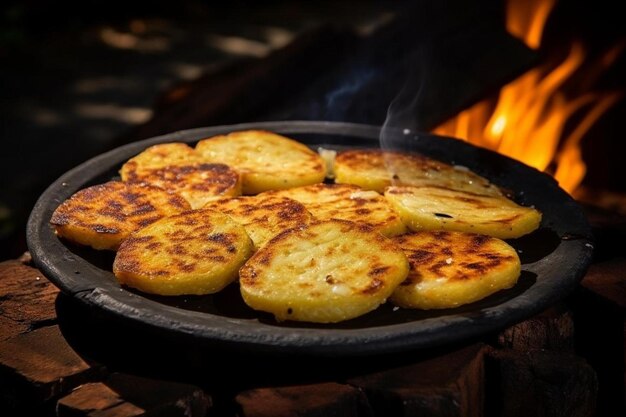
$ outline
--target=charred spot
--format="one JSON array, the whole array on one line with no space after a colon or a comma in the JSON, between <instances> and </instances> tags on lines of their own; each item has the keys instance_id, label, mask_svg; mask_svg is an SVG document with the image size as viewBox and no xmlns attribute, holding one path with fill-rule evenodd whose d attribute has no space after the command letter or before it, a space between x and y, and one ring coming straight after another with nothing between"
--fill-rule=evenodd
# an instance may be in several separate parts
<instances>
[{"instance_id":1,"label":"charred spot","mask_svg":"<svg viewBox=\"0 0 626 417\"><path fill-rule=\"evenodd\" d=\"M277 242L283 240L284 240L289 237L292 233L299 231L305 230L307 227L307 225L301 225L303 226L298 226L297 228L285 230L274 236L271 240L273 242Z\"/></svg>"},{"instance_id":2,"label":"charred spot","mask_svg":"<svg viewBox=\"0 0 626 417\"><path fill-rule=\"evenodd\" d=\"M289 220L295 217L299 217L300 215L305 213L306 211L302 205L298 203L294 202L292 203L290 202L285 204L281 204L282 209L278 211L278 218L285 220Z\"/></svg>"},{"instance_id":3,"label":"charred spot","mask_svg":"<svg viewBox=\"0 0 626 417\"><path fill-rule=\"evenodd\" d=\"M384 273L390 269L390 267L388 266L381 266L377 267L368 272L368 276L373 277L383 275Z\"/></svg>"},{"instance_id":4,"label":"charred spot","mask_svg":"<svg viewBox=\"0 0 626 417\"><path fill-rule=\"evenodd\" d=\"M191 272L195 270L195 266L194 264L182 263L183 262L177 264L177 265L180 270L184 272Z\"/></svg>"},{"instance_id":5,"label":"charred spot","mask_svg":"<svg viewBox=\"0 0 626 417\"><path fill-rule=\"evenodd\" d=\"M176 229L171 232L169 232L165 233L165 235L170 241L177 242L187 241L191 239L190 235L184 231L180 229Z\"/></svg>"},{"instance_id":6,"label":"charred spot","mask_svg":"<svg viewBox=\"0 0 626 417\"><path fill-rule=\"evenodd\" d=\"M363 290L361 292L364 294L373 294L383 287L384 283L380 279L376 278L373 278L369 285Z\"/></svg>"},{"instance_id":7,"label":"charred spot","mask_svg":"<svg viewBox=\"0 0 626 417\"><path fill-rule=\"evenodd\" d=\"M232 244L227 247L227 251L230 253L236 253L237 251L236 247Z\"/></svg>"},{"instance_id":8,"label":"charred spot","mask_svg":"<svg viewBox=\"0 0 626 417\"><path fill-rule=\"evenodd\" d=\"M399 178L399 176L398 175L394 173L392 176L393 181L394 180L398 180Z\"/></svg>"},{"instance_id":9,"label":"charred spot","mask_svg":"<svg viewBox=\"0 0 626 417\"><path fill-rule=\"evenodd\" d=\"M213 225L212 224L203 222L196 225L192 228L190 233L194 235L199 236L206 234L210 234L211 230L213 229Z\"/></svg>"},{"instance_id":10,"label":"charred spot","mask_svg":"<svg viewBox=\"0 0 626 417\"><path fill-rule=\"evenodd\" d=\"M92 207L85 205L75 205L68 207L68 211L71 213L79 212L80 213L88 212L92 210Z\"/></svg>"},{"instance_id":11,"label":"charred spot","mask_svg":"<svg viewBox=\"0 0 626 417\"><path fill-rule=\"evenodd\" d=\"M486 235L476 235L472 237L470 244L470 250L475 250L481 247L485 244L490 240L490 237Z\"/></svg>"},{"instance_id":12,"label":"charred spot","mask_svg":"<svg viewBox=\"0 0 626 417\"><path fill-rule=\"evenodd\" d=\"M110 191L109 187L104 184L98 186L90 187L83 190L71 197L71 199L79 198L85 201L92 201L99 198L103 194L112 191L116 191L112 188Z\"/></svg>"},{"instance_id":13,"label":"charred spot","mask_svg":"<svg viewBox=\"0 0 626 417\"><path fill-rule=\"evenodd\" d=\"M116 209L111 210L111 207L106 207L105 208L98 210L98 214L104 217L109 217L121 222L125 220L126 216L120 211ZM109 202L109 206L111 205L111 202Z\"/></svg>"},{"instance_id":14,"label":"charred spot","mask_svg":"<svg viewBox=\"0 0 626 417\"><path fill-rule=\"evenodd\" d=\"M443 267L448 266L448 265L445 261L441 261L431 265L428 269L429 271L434 273L435 274L440 275L442 274L440 269Z\"/></svg>"},{"instance_id":15,"label":"charred spot","mask_svg":"<svg viewBox=\"0 0 626 417\"><path fill-rule=\"evenodd\" d=\"M125 191L125 192L120 193L120 195L125 201L129 203L133 203L137 201L138 199L142 197L140 193L134 193L129 191Z\"/></svg>"},{"instance_id":16,"label":"charred spot","mask_svg":"<svg viewBox=\"0 0 626 417\"><path fill-rule=\"evenodd\" d=\"M434 213L433 213L436 217L441 218L452 218L454 217L450 215L445 213L440 213L436 212Z\"/></svg>"},{"instance_id":17,"label":"charred spot","mask_svg":"<svg viewBox=\"0 0 626 417\"><path fill-rule=\"evenodd\" d=\"M472 279L472 275L469 275L464 273L460 271L456 271L456 273L449 279L452 281L463 281Z\"/></svg>"},{"instance_id":18,"label":"charred spot","mask_svg":"<svg viewBox=\"0 0 626 417\"><path fill-rule=\"evenodd\" d=\"M169 247L168 253L176 255L185 255L187 254L187 250L181 244L177 244L170 248Z\"/></svg>"},{"instance_id":19,"label":"charred spot","mask_svg":"<svg viewBox=\"0 0 626 417\"><path fill-rule=\"evenodd\" d=\"M175 224L177 225L184 226L194 226L198 224L198 219L190 216L177 216Z\"/></svg>"},{"instance_id":20,"label":"charred spot","mask_svg":"<svg viewBox=\"0 0 626 417\"><path fill-rule=\"evenodd\" d=\"M150 240L154 239L154 237L152 236L146 236L136 237L132 235L122 241L121 246L121 248L128 249L136 249L138 245L150 242Z\"/></svg>"},{"instance_id":21,"label":"charred spot","mask_svg":"<svg viewBox=\"0 0 626 417\"><path fill-rule=\"evenodd\" d=\"M241 276L241 281L244 285L253 286L256 284L257 277L257 273L255 269L251 267L247 267L249 268L242 269L240 274Z\"/></svg>"},{"instance_id":22,"label":"charred spot","mask_svg":"<svg viewBox=\"0 0 626 417\"><path fill-rule=\"evenodd\" d=\"M144 203L139 206L134 210L130 213L130 216L139 216L144 214L151 213L156 211L156 209L152 204L148 203Z\"/></svg>"},{"instance_id":23,"label":"charred spot","mask_svg":"<svg viewBox=\"0 0 626 417\"><path fill-rule=\"evenodd\" d=\"M335 284L336 282L336 280L331 276L333 275L328 274L325 278L325 282L329 284Z\"/></svg>"},{"instance_id":24,"label":"charred spot","mask_svg":"<svg viewBox=\"0 0 626 417\"><path fill-rule=\"evenodd\" d=\"M202 253L206 255L210 255L216 252L217 250L215 248L207 247L202 249Z\"/></svg>"},{"instance_id":25,"label":"charred spot","mask_svg":"<svg viewBox=\"0 0 626 417\"><path fill-rule=\"evenodd\" d=\"M159 249L162 245L162 243L158 242L152 242L145 246L145 248L148 250L154 250Z\"/></svg>"},{"instance_id":26,"label":"charred spot","mask_svg":"<svg viewBox=\"0 0 626 417\"><path fill-rule=\"evenodd\" d=\"M158 216L148 217L150 218L141 219L135 223L140 227L144 227L149 225L161 219L163 217L159 215Z\"/></svg>"},{"instance_id":27,"label":"charred spot","mask_svg":"<svg viewBox=\"0 0 626 417\"><path fill-rule=\"evenodd\" d=\"M287 310L287 314L289 315L293 314L293 310L292 308L288 308Z\"/></svg>"},{"instance_id":28,"label":"charred spot","mask_svg":"<svg viewBox=\"0 0 626 417\"><path fill-rule=\"evenodd\" d=\"M223 173L228 172L230 171L230 167L228 165L216 163L200 163L199 165L198 163L198 168L202 170L215 172L216 173Z\"/></svg>"},{"instance_id":29,"label":"charred spot","mask_svg":"<svg viewBox=\"0 0 626 417\"><path fill-rule=\"evenodd\" d=\"M371 225L364 223L356 223L357 227L358 230L362 232L369 233L374 231L374 229Z\"/></svg>"},{"instance_id":30,"label":"charred spot","mask_svg":"<svg viewBox=\"0 0 626 417\"><path fill-rule=\"evenodd\" d=\"M465 263L461 264L462 267L481 273L485 273L487 270L487 266L485 263L481 262L474 262L470 263Z\"/></svg>"},{"instance_id":31,"label":"charred spot","mask_svg":"<svg viewBox=\"0 0 626 417\"><path fill-rule=\"evenodd\" d=\"M356 210L356 213L360 215L369 215L371 212L371 210L364 208L360 208Z\"/></svg>"},{"instance_id":32,"label":"charred spot","mask_svg":"<svg viewBox=\"0 0 626 417\"><path fill-rule=\"evenodd\" d=\"M453 255L453 251L448 247L445 247L441 248L441 253L448 256L452 256Z\"/></svg>"},{"instance_id":33,"label":"charred spot","mask_svg":"<svg viewBox=\"0 0 626 417\"><path fill-rule=\"evenodd\" d=\"M482 253L477 255L479 256L489 260L494 261L500 260L506 258L496 253L493 253L489 252L487 253ZM506 257L509 258L511 257Z\"/></svg>"},{"instance_id":34,"label":"charred spot","mask_svg":"<svg viewBox=\"0 0 626 417\"><path fill-rule=\"evenodd\" d=\"M119 201L113 200L109 200L107 203L110 209L115 210L121 211L122 210L124 206Z\"/></svg>"},{"instance_id":35,"label":"charred spot","mask_svg":"<svg viewBox=\"0 0 626 417\"><path fill-rule=\"evenodd\" d=\"M91 227L95 232L105 234L116 234L121 232L118 228L106 226L101 224L96 224Z\"/></svg>"},{"instance_id":36,"label":"charred spot","mask_svg":"<svg viewBox=\"0 0 626 417\"><path fill-rule=\"evenodd\" d=\"M408 257L411 262L415 264L425 264L431 261L435 256L435 254L431 252L424 250L417 249L419 250L412 251L409 255Z\"/></svg>"},{"instance_id":37,"label":"charred spot","mask_svg":"<svg viewBox=\"0 0 626 417\"><path fill-rule=\"evenodd\" d=\"M121 257L117 257L114 263L114 270L116 271L136 273L142 270L139 263L136 259L131 258L127 258L123 256L119 256Z\"/></svg>"},{"instance_id":38,"label":"charred spot","mask_svg":"<svg viewBox=\"0 0 626 417\"><path fill-rule=\"evenodd\" d=\"M176 195L174 196L173 196L168 199L168 203L173 206L180 209L186 209L188 208L188 204L186 200Z\"/></svg>"},{"instance_id":39,"label":"charred spot","mask_svg":"<svg viewBox=\"0 0 626 417\"><path fill-rule=\"evenodd\" d=\"M270 258L271 258L270 254L266 253L264 253L255 260L258 262L264 265L269 265L270 263Z\"/></svg>"},{"instance_id":40,"label":"charred spot","mask_svg":"<svg viewBox=\"0 0 626 417\"><path fill-rule=\"evenodd\" d=\"M207 240L221 245L228 246L232 246L232 237L229 235L225 233L214 233L216 234L211 234L207 236Z\"/></svg>"},{"instance_id":41,"label":"charred spot","mask_svg":"<svg viewBox=\"0 0 626 417\"><path fill-rule=\"evenodd\" d=\"M207 257L210 260L214 262L217 262L222 263L226 261L225 257L221 255L211 255Z\"/></svg>"},{"instance_id":42,"label":"charred spot","mask_svg":"<svg viewBox=\"0 0 626 417\"><path fill-rule=\"evenodd\" d=\"M136 244L145 243L149 242L154 239L154 236L149 235L147 236L131 236L125 240L126 245L127 244Z\"/></svg>"}]
</instances>

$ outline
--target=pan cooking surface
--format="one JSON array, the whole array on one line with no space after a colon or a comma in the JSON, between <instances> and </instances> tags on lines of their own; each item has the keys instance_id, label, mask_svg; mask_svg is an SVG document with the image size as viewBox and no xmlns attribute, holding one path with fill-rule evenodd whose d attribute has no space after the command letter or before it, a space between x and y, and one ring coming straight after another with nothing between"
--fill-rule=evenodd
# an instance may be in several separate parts
<instances>
[{"instance_id":1,"label":"pan cooking surface","mask_svg":"<svg viewBox=\"0 0 626 417\"><path fill-rule=\"evenodd\" d=\"M237 130L264 129L291 137L314 148L343 149L356 147L373 148L381 146L379 127L343 123L297 122L272 122L212 127L179 132L123 146L86 162L63 175L44 192L31 213L27 231L28 245L36 265L68 295L86 304L171 336L191 336L212 346L259 354L297 354L342 357L397 352L455 342L496 330L540 312L569 293L580 281L590 262L593 247L590 228L577 204L548 176L511 159L454 139L400 131L386 132L383 148L424 154L449 163L465 166L511 192L518 203L538 208L543 214L541 228L531 234L508 242L518 251L522 264L522 274L516 286L492 295L478 302L455 309L428 311L399 309L387 304L359 318L335 324L278 323L269 315L251 309L244 304L235 283L218 294L199 296L160 297L145 294L120 286L111 272L114 253L76 246L58 239L49 223L50 216L59 204L80 189L112 179L125 161L151 145L167 142L185 142L193 144L200 139Z\"/></svg>"}]
</instances>

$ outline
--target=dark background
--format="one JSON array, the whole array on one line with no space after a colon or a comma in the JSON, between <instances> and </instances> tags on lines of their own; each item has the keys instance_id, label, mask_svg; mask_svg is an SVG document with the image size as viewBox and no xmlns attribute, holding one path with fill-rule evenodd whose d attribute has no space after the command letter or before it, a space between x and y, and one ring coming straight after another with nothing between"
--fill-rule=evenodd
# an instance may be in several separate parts
<instances>
[{"instance_id":1,"label":"dark background","mask_svg":"<svg viewBox=\"0 0 626 417\"><path fill-rule=\"evenodd\" d=\"M4 2L1 7L0 42L2 81L0 133L0 260L17 256L25 250L24 229L28 214L40 193L62 173L89 158L123 143L134 126L149 119L155 103L162 94L182 82L192 81L219 65L230 62L244 65L277 49L308 30L326 24L364 31L410 5L411 10L424 13L415 16L415 22L428 22L432 3L456 8L455 1L291 1L237 1L217 2L192 0L140 2L91 0L79 2ZM607 48L626 42L624 19L610 0L585 1L560 1L548 22L542 48L536 56L539 61L565 52L572 39L582 40L590 52L590 59L599 57ZM626 118L626 107L622 98L589 132L583 142L586 160L590 168L586 181L587 186L625 193L623 122ZM274 117L348 120L378 124L385 118L379 113L373 116L331 115L312 111L308 114L285 112L292 104L272 113L250 114L244 119L229 120L225 117L224 122L246 122ZM616 61L592 86L596 91L625 91L626 62L623 52ZM294 100L308 109L314 98L294 92ZM475 3L491 12L500 2L487 1ZM324 65L331 71L340 62L329 62ZM572 91L581 85L569 85ZM384 99L379 106L388 107ZM441 21L432 27L446 25Z\"/></svg>"}]
</instances>

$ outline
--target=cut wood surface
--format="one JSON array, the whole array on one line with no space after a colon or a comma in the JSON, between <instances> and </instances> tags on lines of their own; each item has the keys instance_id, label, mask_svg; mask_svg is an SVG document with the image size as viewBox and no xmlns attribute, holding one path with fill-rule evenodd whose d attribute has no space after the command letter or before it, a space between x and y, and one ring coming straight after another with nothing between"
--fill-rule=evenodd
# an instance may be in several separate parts
<instances>
[{"instance_id":1,"label":"cut wood surface","mask_svg":"<svg viewBox=\"0 0 626 417\"><path fill-rule=\"evenodd\" d=\"M56 319L55 300L59 290L45 278L41 272L19 260L0 261L0 341L38 326L54 323Z\"/></svg>"},{"instance_id":2,"label":"cut wood surface","mask_svg":"<svg viewBox=\"0 0 626 417\"><path fill-rule=\"evenodd\" d=\"M83 384L71 393L58 401L57 412L58 417L99 416L129 416L142 415L170 417L198 417L205 416L212 400L205 395L201 389L191 385L139 377L125 374L115 373L102 382Z\"/></svg>"},{"instance_id":3,"label":"cut wood surface","mask_svg":"<svg viewBox=\"0 0 626 417\"><path fill-rule=\"evenodd\" d=\"M484 391L483 393L484 379L483 357L488 348L482 344L475 344L451 353L420 361L412 364L351 379L349 383L364 390L377 416L389 415L408 416L412 415L427 416L483 416Z\"/></svg>"},{"instance_id":4,"label":"cut wood surface","mask_svg":"<svg viewBox=\"0 0 626 417\"><path fill-rule=\"evenodd\" d=\"M574 321L571 313L567 308L562 305L558 305L547 310L529 319L509 327L499 334L498 339L498 344L502 347L520 351L525 351L537 349L541 349L573 351L574 347Z\"/></svg>"},{"instance_id":5,"label":"cut wood surface","mask_svg":"<svg viewBox=\"0 0 626 417\"><path fill-rule=\"evenodd\" d=\"M332 383L321 383L317 384L253 389L239 393L235 398L242 417L323 417L332 415L350 417L362 416L366 417L372 415L364 395L357 389L344 384Z\"/></svg>"},{"instance_id":6,"label":"cut wood surface","mask_svg":"<svg viewBox=\"0 0 626 417\"><path fill-rule=\"evenodd\" d=\"M503 417L541 416L584 417L592 416L595 410L598 385L596 374L586 361L574 355L551 351L536 350L528 352L519 352L511 350L501 350L490 353L489 370L489 377L494 379L490 385L493 391L488 392L488 400L493 401L490 405L494 414Z\"/></svg>"}]
</instances>

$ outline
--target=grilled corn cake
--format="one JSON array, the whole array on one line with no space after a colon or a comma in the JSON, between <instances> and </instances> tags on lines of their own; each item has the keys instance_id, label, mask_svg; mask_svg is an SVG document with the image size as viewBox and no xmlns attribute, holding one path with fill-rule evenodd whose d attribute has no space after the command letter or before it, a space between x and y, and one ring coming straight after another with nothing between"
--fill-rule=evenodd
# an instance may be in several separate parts
<instances>
[{"instance_id":1,"label":"grilled corn cake","mask_svg":"<svg viewBox=\"0 0 626 417\"><path fill-rule=\"evenodd\" d=\"M274 236L287 229L307 224L311 221L312 217L303 204L291 199L263 194L252 196L221 199L209 203L204 207L222 212L231 216L234 220L243 225L246 231L251 238L257 250Z\"/></svg>"},{"instance_id":2,"label":"grilled corn cake","mask_svg":"<svg viewBox=\"0 0 626 417\"><path fill-rule=\"evenodd\" d=\"M520 259L514 249L502 240L482 235L443 231L422 231L409 233L392 239L407 255L410 266L409 276L396 289L389 299L394 303L404 308L433 309L452 308L477 301L500 290L512 287L517 281L521 271Z\"/></svg>"},{"instance_id":3,"label":"grilled corn cake","mask_svg":"<svg viewBox=\"0 0 626 417\"><path fill-rule=\"evenodd\" d=\"M402 251L389 239L376 232L367 225L337 219L317 222L285 231L275 237L252 256L240 270L240 286L244 301L252 308L271 313L279 320L290 320L325 323L342 321L359 316L375 309L387 299L400 282L404 281L408 273L408 261Z\"/></svg>"},{"instance_id":4,"label":"grilled corn cake","mask_svg":"<svg viewBox=\"0 0 626 417\"><path fill-rule=\"evenodd\" d=\"M200 208L210 201L223 197L233 197L241 195L241 186L240 175L228 166L223 164L198 163L193 165L172 165L157 169L147 170L136 176L136 180L157 186L180 195L188 201L193 209Z\"/></svg>"},{"instance_id":5,"label":"grilled corn cake","mask_svg":"<svg viewBox=\"0 0 626 417\"><path fill-rule=\"evenodd\" d=\"M231 133L202 140L196 145L196 151L206 161L227 164L242 174L243 188L243 194L250 195L269 190L285 189L322 182L325 176L325 166L321 157L306 146L293 140L270 132L252 130Z\"/></svg>"},{"instance_id":6,"label":"grilled corn cake","mask_svg":"<svg viewBox=\"0 0 626 417\"><path fill-rule=\"evenodd\" d=\"M114 262L113 271L119 282L148 293L163 295L208 294L217 292L236 279L238 270L252 252L252 243L242 226L224 214L210 210L192 210L177 215L166 217L134 233L121 244Z\"/></svg>"},{"instance_id":7,"label":"grilled corn cake","mask_svg":"<svg viewBox=\"0 0 626 417\"><path fill-rule=\"evenodd\" d=\"M317 220L327 220L333 218L365 223L373 226L375 230L386 236L391 236L404 233L406 228L400 217L385 198L376 192L364 190L357 186L346 184L317 184L313 185L274 192L269 194L291 198L302 203Z\"/></svg>"},{"instance_id":8,"label":"grilled corn cake","mask_svg":"<svg viewBox=\"0 0 626 417\"><path fill-rule=\"evenodd\" d=\"M347 150L339 153L335 158L334 169L336 183L345 183L358 185L363 188L383 193L386 187L392 185L436 186L468 191L480 194L495 195L501 195L500 190L486 179L472 172L464 167L454 166L420 155L378 150Z\"/></svg>"},{"instance_id":9,"label":"grilled corn cake","mask_svg":"<svg viewBox=\"0 0 626 417\"><path fill-rule=\"evenodd\" d=\"M57 235L71 241L98 249L105 249L116 250L122 241L136 230L146 226L168 215L174 214L190 209L189 203L180 196L169 193L158 187L142 184L134 184L112 181L107 183L86 188L76 193L58 207L54 212L50 221L54 227Z\"/></svg>"},{"instance_id":10,"label":"grilled corn cake","mask_svg":"<svg viewBox=\"0 0 626 417\"><path fill-rule=\"evenodd\" d=\"M476 194L464 191L435 187L390 186L385 192L385 196L391 203L410 230L443 230L458 231L483 234L503 239L516 238L531 232L539 227L541 220L541 213L533 208L520 206L503 196L490 196Z\"/></svg>"},{"instance_id":11,"label":"grilled corn cake","mask_svg":"<svg viewBox=\"0 0 626 417\"><path fill-rule=\"evenodd\" d=\"M119 171L122 181L141 181L141 177L154 170L161 169L169 166L186 165L203 162L196 153L193 148L184 143L165 143L152 146L148 148L136 156L127 161Z\"/></svg>"}]
</instances>

